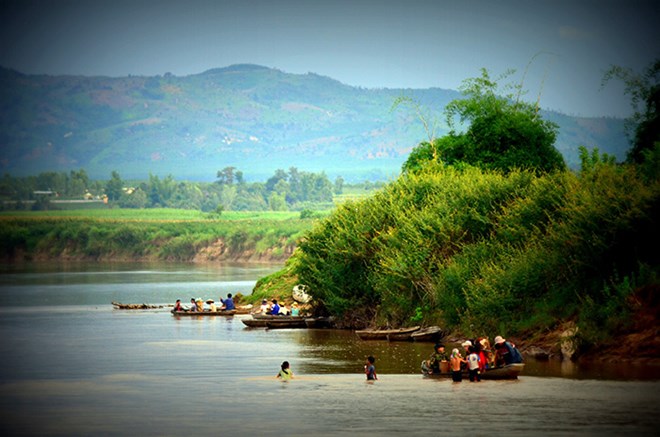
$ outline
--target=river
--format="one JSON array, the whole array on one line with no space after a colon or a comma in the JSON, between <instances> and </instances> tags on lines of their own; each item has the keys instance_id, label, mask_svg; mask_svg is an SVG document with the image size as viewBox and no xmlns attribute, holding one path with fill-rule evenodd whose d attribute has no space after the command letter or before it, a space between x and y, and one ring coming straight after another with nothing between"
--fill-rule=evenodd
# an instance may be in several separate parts
<instances>
[{"instance_id":1,"label":"river","mask_svg":"<svg viewBox=\"0 0 660 437\"><path fill-rule=\"evenodd\" d=\"M656 435L656 415L660 394L660 377L656 369L625 365L589 366L555 362L527 362L523 375L516 381L455 382L422 378L418 364L431 353L431 344L360 341L353 332L333 330L279 330L247 329L241 322L241 317L175 318L166 309L138 311L114 310L110 301L130 303L172 303L179 297L185 302L191 297L216 298L233 292L249 293L257 279L281 266L156 264L53 264L4 265L0 271L0 301L4 313L0 325L0 428L4 435L146 435L355 435L455 435L465 433L480 435ZM365 356L374 355L380 380L367 384L362 373ZM283 360L288 360L297 378L287 383L273 378Z\"/></svg>"}]
</instances>

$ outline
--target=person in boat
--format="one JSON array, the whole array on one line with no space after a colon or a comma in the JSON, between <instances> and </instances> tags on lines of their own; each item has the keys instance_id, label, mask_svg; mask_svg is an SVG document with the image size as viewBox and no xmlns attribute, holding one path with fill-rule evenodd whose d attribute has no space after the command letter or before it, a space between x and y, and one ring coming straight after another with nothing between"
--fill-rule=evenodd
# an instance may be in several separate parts
<instances>
[{"instance_id":1,"label":"person in boat","mask_svg":"<svg viewBox=\"0 0 660 437\"><path fill-rule=\"evenodd\" d=\"M300 314L298 306L296 302L293 302L291 306L291 316L298 317Z\"/></svg>"},{"instance_id":2,"label":"person in boat","mask_svg":"<svg viewBox=\"0 0 660 437\"><path fill-rule=\"evenodd\" d=\"M461 355L457 347L452 350L450 360L450 364L452 375L452 380L455 382L462 382L462 364L466 363L466 362Z\"/></svg>"},{"instance_id":3,"label":"person in boat","mask_svg":"<svg viewBox=\"0 0 660 437\"><path fill-rule=\"evenodd\" d=\"M279 315L285 316L289 315L289 311L285 303L280 304Z\"/></svg>"},{"instance_id":4,"label":"person in boat","mask_svg":"<svg viewBox=\"0 0 660 437\"><path fill-rule=\"evenodd\" d=\"M427 365L429 369L429 373L441 373L440 364L443 361L449 361L449 357L445 350L445 346L439 343L434 345L434 351L427 362Z\"/></svg>"},{"instance_id":5,"label":"person in boat","mask_svg":"<svg viewBox=\"0 0 660 437\"><path fill-rule=\"evenodd\" d=\"M268 314L269 312L269 307L268 303L266 299L263 299L261 304L259 312L262 314Z\"/></svg>"},{"instance_id":6,"label":"person in boat","mask_svg":"<svg viewBox=\"0 0 660 437\"><path fill-rule=\"evenodd\" d=\"M209 308L211 312L215 312L217 311L217 307L215 304L213 299L210 299L205 302L209 305Z\"/></svg>"},{"instance_id":7,"label":"person in boat","mask_svg":"<svg viewBox=\"0 0 660 437\"><path fill-rule=\"evenodd\" d=\"M281 369L276 377L284 381L287 381L294 378L293 373L291 369L290 368L290 364L288 361L284 361L281 365Z\"/></svg>"},{"instance_id":8,"label":"person in boat","mask_svg":"<svg viewBox=\"0 0 660 437\"><path fill-rule=\"evenodd\" d=\"M280 306L278 304L276 299L272 299L272 304L270 308L270 315L279 315L280 310Z\"/></svg>"},{"instance_id":9,"label":"person in boat","mask_svg":"<svg viewBox=\"0 0 660 437\"><path fill-rule=\"evenodd\" d=\"M191 298L190 301L191 306L189 310L190 311L192 312L196 312L197 310L197 306L194 298Z\"/></svg>"},{"instance_id":10,"label":"person in boat","mask_svg":"<svg viewBox=\"0 0 660 437\"><path fill-rule=\"evenodd\" d=\"M223 309L226 310L233 310L235 309L235 305L233 301L232 295L230 292L225 300L221 299L221 301L223 304Z\"/></svg>"},{"instance_id":11,"label":"person in boat","mask_svg":"<svg viewBox=\"0 0 660 437\"><path fill-rule=\"evenodd\" d=\"M182 307L180 299L177 299L173 309L173 311L184 311L183 307Z\"/></svg>"},{"instance_id":12,"label":"person in boat","mask_svg":"<svg viewBox=\"0 0 660 437\"><path fill-rule=\"evenodd\" d=\"M204 301L200 298L198 297L195 302L196 304L196 311L201 312L205 311L204 310Z\"/></svg>"},{"instance_id":13,"label":"person in boat","mask_svg":"<svg viewBox=\"0 0 660 437\"><path fill-rule=\"evenodd\" d=\"M484 368L491 368L495 366L494 359L494 354L491 348L490 342L487 337L479 337L477 340L480 346L481 351L480 351L483 356L484 364Z\"/></svg>"},{"instance_id":14,"label":"person in boat","mask_svg":"<svg viewBox=\"0 0 660 437\"><path fill-rule=\"evenodd\" d=\"M374 380L378 380L374 364L375 363L375 359L373 356L369 356L365 364L365 369L366 379L369 381Z\"/></svg>"},{"instance_id":15,"label":"person in boat","mask_svg":"<svg viewBox=\"0 0 660 437\"><path fill-rule=\"evenodd\" d=\"M496 366L506 365L523 362L522 356L515 346L515 345L507 341L501 336L496 336L494 340L495 346L495 351L496 359L495 357Z\"/></svg>"}]
</instances>

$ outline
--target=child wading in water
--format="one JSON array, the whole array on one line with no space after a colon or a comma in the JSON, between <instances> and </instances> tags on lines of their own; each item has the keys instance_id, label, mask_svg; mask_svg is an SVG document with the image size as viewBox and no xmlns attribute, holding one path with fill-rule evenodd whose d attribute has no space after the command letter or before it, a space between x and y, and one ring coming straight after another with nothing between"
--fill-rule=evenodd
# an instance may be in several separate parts
<instances>
[{"instance_id":1,"label":"child wading in water","mask_svg":"<svg viewBox=\"0 0 660 437\"><path fill-rule=\"evenodd\" d=\"M470 382L480 382L480 359L478 355L474 346L468 346L468 354L467 360L468 364L469 378Z\"/></svg>"},{"instance_id":2,"label":"child wading in water","mask_svg":"<svg viewBox=\"0 0 660 437\"><path fill-rule=\"evenodd\" d=\"M277 379L278 378L284 381L287 381L293 378L293 373L291 369L290 370L290 365L288 361L284 361L281 366L281 369L277 375Z\"/></svg>"},{"instance_id":3,"label":"child wading in water","mask_svg":"<svg viewBox=\"0 0 660 437\"><path fill-rule=\"evenodd\" d=\"M461 364L466 362L462 357L458 349L454 348L451 355L450 362L451 369L452 373L452 380L455 382L462 382L462 375Z\"/></svg>"},{"instance_id":4,"label":"child wading in water","mask_svg":"<svg viewBox=\"0 0 660 437\"><path fill-rule=\"evenodd\" d=\"M373 356L369 356L365 365L365 371L366 377L368 381L373 380L378 380L374 365L375 359Z\"/></svg>"}]
</instances>

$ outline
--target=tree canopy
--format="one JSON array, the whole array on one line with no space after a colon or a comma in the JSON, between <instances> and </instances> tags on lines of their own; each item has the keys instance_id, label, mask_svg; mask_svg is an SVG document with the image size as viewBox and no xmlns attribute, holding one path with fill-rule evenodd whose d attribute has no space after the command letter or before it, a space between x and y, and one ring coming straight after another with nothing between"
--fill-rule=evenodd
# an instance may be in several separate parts
<instances>
[{"instance_id":1,"label":"tree canopy","mask_svg":"<svg viewBox=\"0 0 660 437\"><path fill-rule=\"evenodd\" d=\"M521 100L522 85L505 86L515 92L503 95L497 80L493 80L486 69L482 69L482 76L465 80L460 89L465 98L451 101L445 108L445 117L450 130L448 135L419 145L411 154L403 166L403 172L416 171L423 167L430 160L440 160L448 165L467 164L482 168L509 171L515 168L523 168L543 172L547 172L565 168L565 163L561 154L554 146L558 126L554 123L541 119L536 106ZM505 73L503 79L513 72ZM460 127L464 127L464 131L458 132Z\"/></svg>"},{"instance_id":2,"label":"tree canopy","mask_svg":"<svg viewBox=\"0 0 660 437\"><path fill-rule=\"evenodd\" d=\"M645 154L654 150L656 143L660 143L660 59L656 59L642 74L634 72L630 69L617 66L612 66L605 74L603 78L603 85L615 78L623 81L625 88L625 93L631 97L631 103L634 113L626 122L626 127L628 134L631 138L632 146L628 153L627 160L632 163L643 163Z\"/></svg>"}]
</instances>

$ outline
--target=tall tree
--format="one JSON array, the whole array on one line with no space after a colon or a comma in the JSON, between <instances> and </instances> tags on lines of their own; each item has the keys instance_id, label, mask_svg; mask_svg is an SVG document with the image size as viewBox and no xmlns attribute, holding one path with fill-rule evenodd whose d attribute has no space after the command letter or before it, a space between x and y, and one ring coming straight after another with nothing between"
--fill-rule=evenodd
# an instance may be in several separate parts
<instances>
[{"instance_id":1,"label":"tall tree","mask_svg":"<svg viewBox=\"0 0 660 437\"><path fill-rule=\"evenodd\" d=\"M519 99L522 85L509 85L504 88L513 89L513 93L503 94L498 82L512 74L513 70L507 72L497 80L492 79L486 69L482 69L482 76L465 80L460 89L465 98L453 100L445 107L445 114L450 131L447 136L420 144L419 149L413 151L403 167L404 171L414 171L428 161L439 159L449 164L465 163L487 169L497 169L507 171L514 168L527 168L545 172L565 168L565 163L561 154L554 146L558 126L551 122L542 120L536 107ZM459 128L464 128L464 132L459 132Z\"/></svg>"},{"instance_id":2,"label":"tall tree","mask_svg":"<svg viewBox=\"0 0 660 437\"><path fill-rule=\"evenodd\" d=\"M628 153L627 158L628 162L641 163L644 159L644 152L653 150L656 143L660 142L660 59L656 59L643 73L639 74L628 68L613 66L605 73L602 83L603 87L611 80L616 78L624 82L625 88L624 92L631 97L631 105L634 111L632 116L626 120L626 130L632 142L632 147Z\"/></svg>"},{"instance_id":3,"label":"tall tree","mask_svg":"<svg viewBox=\"0 0 660 437\"><path fill-rule=\"evenodd\" d=\"M113 170L111 174L111 179L106 183L105 188L105 193L108 197L108 200L113 201L118 201L122 193L123 182L118 172Z\"/></svg>"}]
</instances>

